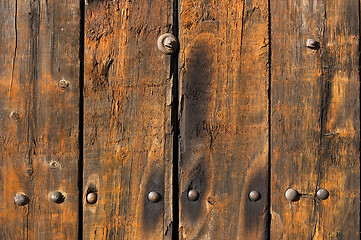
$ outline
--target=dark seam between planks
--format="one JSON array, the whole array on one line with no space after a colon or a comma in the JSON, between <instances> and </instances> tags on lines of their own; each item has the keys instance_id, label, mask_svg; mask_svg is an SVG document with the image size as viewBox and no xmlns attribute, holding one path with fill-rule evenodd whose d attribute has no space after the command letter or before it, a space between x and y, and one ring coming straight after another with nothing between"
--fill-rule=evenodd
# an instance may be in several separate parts
<instances>
[{"instance_id":1,"label":"dark seam between planks","mask_svg":"<svg viewBox=\"0 0 361 240\"><path fill-rule=\"evenodd\" d=\"M172 240L178 240L179 236L179 173L178 175L179 169L178 165L179 163L179 150L178 152L179 144L179 135L180 137L178 106L179 108L179 83L178 85L179 77L179 50L171 56L171 64L170 68L171 78L173 82L172 91L172 101L171 120L173 135L173 171L172 190L173 194L172 199L173 208L172 221L173 221L172 228ZM178 10L178 0L173 0L173 21L172 32L175 37L179 40L179 20L180 16Z\"/></svg>"},{"instance_id":2,"label":"dark seam between planks","mask_svg":"<svg viewBox=\"0 0 361 240\"><path fill-rule=\"evenodd\" d=\"M81 240L83 239L83 184L84 162L84 156L83 152L84 144L83 137L84 139L84 97L83 93L84 85L84 60L85 38L85 0L80 0L80 25L79 48L79 59L80 63L79 76L79 120L78 139L79 149L78 172L78 195L79 193L78 199L79 203L78 218L78 239Z\"/></svg>"}]
</instances>

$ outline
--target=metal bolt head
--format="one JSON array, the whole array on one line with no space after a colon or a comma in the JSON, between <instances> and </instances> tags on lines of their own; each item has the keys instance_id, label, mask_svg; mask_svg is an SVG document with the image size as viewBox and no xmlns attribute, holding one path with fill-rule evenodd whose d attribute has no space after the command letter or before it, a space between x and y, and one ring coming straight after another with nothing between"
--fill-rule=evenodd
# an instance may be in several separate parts
<instances>
[{"instance_id":1,"label":"metal bolt head","mask_svg":"<svg viewBox=\"0 0 361 240\"><path fill-rule=\"evenodd\" d=\"M20 116L18 112L14 111L13 110L10 114L10 118L15 121L18 121L20 118Z\"/></svg>"},{"instance_id":2,"label":"metal bolt head","mask_svg":"<svg viewBox=\"0 0 361 240\"><path fill-rule=\"evenodd\" d=\"M317 198L321 200L325 200L329 197L329 193L326 189L322 188L320 188L317 192L316 194Z\"/></svg>"},{"instance_id":3,"label":"metal bolt head","mask_svg":"<svg viewBox=\"0 0 361 240\"><path fill-rule=\"evenodd\" d=\"M198 200L200 195L199 192L193 189L189 191L188 194L188 199L191 201L196 201Z\"/></svg>"},{"instance_id":4,"label":"metal bolt head","mask_svg":"<svg viewBox=\"0 0 361 240\"><path fill-rule=\"evenodd\" d=\"M249 194L249 199L254 202L259 200L261 199L261 195L260 192L259 192L256 190L252 190Z\"/></svg>"},{"instance_id":5,"label":"metal bolt head","mask_svg":"<svg viewBox=\"0 0 361 240\"><path fill-rule=\"evenodd\" d=\"M69 86L69 82L64 79L63 79L59 81L59 86L62 90L66 90Z\"/></svg>"},{"instance_id":6,"label":"metal bolt head","mask_svg":"<svg viewBox=\"0 0 361 240\"><path fill-rule=\"evenodd\" d=\"M19 194L21 193L17 194L16 195L14 198L14 203L19 206L26 206L24 205L28 204L29 200L27 196L23 194Z\"/></svg>"},{"instance_id":7,"label":"metal bolt head","mask_svg":"<svg viewBox=\"0 0 361 240\"><path fill-rule=\"evenodd\" d=\"M148 200L153 203L156 203L161 201L162 199L162 197L160 193L155 191L152 191L148 193Z\"/></svg>"},{"instance_id":8,"label":"metal bolt head","mask_svg":"<svg viewBox=\"0 0 361 240\"><path fill-rule=\"evenodd\" d=\"M91 204L95 204L97 201L97 194L93 192L91 192L87 194L86 199L87 203Z\"/></svg>"},{"instance_id":9,"label":"metal bolt head","mask_svg":"<svg viewBox=\"0 0 361 240\"><path fill-rule=\"evenodd\" d=\"M307 47L313 49L317 49L319 48L319 44L316 40L312 39L307 39L306 44Z\"/></svg>"},{"instance_id":10,"label":"metal bolt head","mask_svg":"<svg viewBox=\"0 0 361 240\"><path fill-rule=\"evenodd\" d=\"M290 188L286 190L285 195L286 199L290 201L295 201L299 200L299 193L295 190L291 188Z\"/></svg>"},{"instance_id":11,"label":"metal bolt head","mask_svg":"<svg viewBox=\"0 0 361 240\"><path fill-rule=\"evenodd\" d=\"M173 49L173 47L174 47L176 43L176 39L171 37L166 37L168 38L165 38L163 43L165 47L169 49Z\"/></svg>"},{"instance_id":12,"label":"metal bolt head","mask_svg":"<svg viewBox=\"0 0 361 240\"><path fill-rule=\"evenodd\" d=\"M178 48L178 41L174 35L170 33L166 33L166 34L161 35L158 39L157 43L159 50L168 55L173 54Z\"/></svg>"},{"instance_id":13,"label":"metal bolt head","mask_svg":"<svg viewBox=\"0 0 361 240\"><path fill-rule=\"evenodd\" d=\"M54 202L55 203L60 203L64 202L64 198L65 199L62 193L58 191L54 191L50 193L49 197L50 201Z\"/></svg>"}]
</instances>

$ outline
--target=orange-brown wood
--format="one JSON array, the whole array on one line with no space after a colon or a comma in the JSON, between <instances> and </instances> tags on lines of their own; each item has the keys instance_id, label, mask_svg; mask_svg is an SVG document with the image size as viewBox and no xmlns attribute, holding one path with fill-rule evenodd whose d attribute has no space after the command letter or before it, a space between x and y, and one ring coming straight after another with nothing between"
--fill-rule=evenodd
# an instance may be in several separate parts
<instances>
[{"instance_id":1,"label":"orange-brown wood","mask_svg":"<svg viewBox=\"0 0 361 240\"><path fill-rule=\"evenodd\" d=\"M291 0L224 0L220 1L198 0L106 0L55 1L42 0L1 0L0 8L0 239L188 239L360 239L360 227L360 0L309 1ZM160 35L174 31L177 36L179 30L180 52L172 56L164 55L157 47L157 40ZM15 194L24 193L30 201L24 207L14 204ZM48 195L55 190L62 192L65 198L62 203L51 202ZM301 194L296 201L288 201L284 193L290 187ZM154 204L146 198L151 190L160 193L162 200ZM320 200L316 193L321 187L327 189L331 195L325 200ZM190 189L199 192L199 198L193 202L187 196ZM253 190L260 192L260 199L252 202L248 194ZM86 200L90 192L97 198L92 204ZM311 48L306 45L308 38L317 43ZM83 197L81 206L78 197Z\"/></svg>"},{"instance_id":2,"label":"orange-brown wood","mask_svg":"<svg viewBox=\"0 0 361 240\"><path fill-rule=\"evenodd\" d=\"M85 73L84 96L84 199L89 191L98 194L98 202L92 205L84 202L84 239L170 239L172 235L172 166L173 131L171 123L172 95L172 79L170 63L171 57L164 54L157 49L157 40L159 36L172 30L173 2L160 0L146 1L92 1L88 0L86 4L85 25ZM153 204L147 200L147 194L151 191L158 191L162 196L162 201Z\"/></svg>"},{"instance_id":3,"label":"orange-brown wood","mask_svg":"<svg viewBox=\"0 0 361 240\"><path fill-rule=\"evenodd\" d=\"M182 0L180 4L180 114L180 154L179 165L180 187L180 239L267 239L268 201L268 85L269 80L268 65L269 52L268 37L268 1L261 0L247 1L205 1ZM251 190L260 191L261 199L255 202L249 200L248 195ZM187 196L189 190L197 190L200 194L199 200L192 202Z\"/></svg>"},{"instance_id":4,"label":"orange-brown wood","mask_svg":"<svg viewBox=\"0 0 361 240\"><path fill-rule=\"evenodd\" d=\"M359 1L336 1L283 1L271 0L271 38L272 42L271 73L271 140L271 212L272 216L271 229L271 239L359 239L360 189L360 125L359 48ZM291 202L285 199L284 194L289 187L297 190L301 195L299 201ZM316 197L317 189L324 188L330 192L329 198L321 201ZM314 39L320 43L314 50L306 46L307 39Z\"/></svg>"},{"instance_id":5,"label":"orange-brown wood","mask_svg":"<svg viewBox=\"0 0 361 240\"><path fill-rule=\"evenodd\" d=\"M78 86L79 72L79 42L80 20L79 1L48 1L2 0L0 6L0 149L0 239L76 239L78 235L78 164L79 150L78 146L79 104L79 90ZM49 201L48 193L55 190L59 190L65 195L65 201L59 204ZM29 204L25 206L18 206L14 204L14 196L18 193L22 193L28 196Z\"/></svg>"}]
</instances>

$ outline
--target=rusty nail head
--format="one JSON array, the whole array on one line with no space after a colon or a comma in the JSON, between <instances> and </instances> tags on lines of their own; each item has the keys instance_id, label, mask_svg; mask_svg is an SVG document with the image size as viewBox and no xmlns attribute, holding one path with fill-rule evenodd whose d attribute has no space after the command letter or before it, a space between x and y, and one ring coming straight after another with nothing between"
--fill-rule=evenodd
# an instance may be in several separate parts
<instances>
[{"instance_id":1,"label":"rusty nail head","mask_svg":"<svg viewBox=\"0 0 361 240\"><path fill-rule=\"evenodd\" d=\"M175 52L178 48L178 41L174 35L170 33L166 33L166 34L161 35L158 39L157 43L159 50L163 52L165 54L169 55Z\"/></svg>"},{"instance_id":2,"label":"rusty nail head","mask_svg":"<svg viewBox=\"0 0 361 240\"><path fill-rule=\"evenodd\" d=\"M318 199L322 200L326 200L329 196L329 194L328 190L324 189L325 188L321 188L317 191L316 195Z\"/></svg>"},{"instance_id":3,"label":"rusty nail head","mask_svg":"<svg viewBox=\"0 0 361 240\"><path fill-rule=\"evenodd\" d=\"M52 202L56 203L60 203L64 202L64 198L65 199L62 193L58 191L53 191L52 193L51 191L49 198Z\"/></svg>"},{"instance_id":4,"label":"rusty nail head","mask_svg":"<svg viewBox=\"0 0 361 240\"><path fill-rule=\"evenodd\" d=\"M290 188L286 190L285 195L286 199L290 201L295 201L299 200L299 193L295 190L291 188Z\"/></svg>"},{"instance_id":5,"label":"rusty nail head","mask_svg":"<svg viewBox=\"0 0 361 240\"><path fill-rule=\"evenodd\" d=\"M200 195L199 192L194 189L193 189L189 191L188 194L188 199L191 201L196 201L198 200Z\"/></svg>"},{"instance_id":6,"label":"rusty nail head","mask_svg":"<svg viewBox=\"0 0 361 240\"><path fill-rule=\"evenodd\" d=\"M18 112L14 111L13 110L10 114L10 118L15 121L19 120L20 118L20 116Z\"/></svg>"},{"instance_id":7,"label":"rusty nail head","mask_svg":"<svg viewBox=\"0 0 361 240\"><path fill-rule=\"evenodd\" d=\"M23 206L27 204L28 204L29 200L27 196L23 194L19 194L21 193L17 194L16 195L14 198L14 203L19 206Z\"/></svg>"},{"instance_id":8,"label":"rusty nail head","mask_svg":"<svg viewBox=\"0 0 361 240\"><path fill-rule=\"evenodd\" d=\"M69 82L64 79L63 79L59 81L59 86L62 90L66 90L69 86Z\"/></svg>"},{"instance_id":9,"label":"rusty nail head","mask_svg":"<svg viewBox=\"0 0 361 240\"><path fill-rule=\"evenodd\" d=\"M317 49L319 48L319 44L316 40L312 39L307 39L306 44L307 47L313 49Z\"/></svg>"},{"instance_id":10,"label":"rusty nail head","mask_svg":"<svg viewBox=\"0 0 361 240\"><path fill-rule=\"evenodd\" d=\"M249 194L249 199L254 202L259 200L261 199L261 195L260 192L259 192L256 190L252 190Z\"/></svg>"},{"instance_id":11,"label":"rusty nail head","mask_svg":"<svg viewBox=\"0 0 361 240\"><path fill-rule=\"evenodd\" d=\"M87 194L86 199L87 203L91 204L95 204L97 201L97 194L93 192L91 192Z\"/></svg>"},{"instance_id":12,"label":"rusty nail head","mask_svg":"<svg viewBox=\"0 0 361 240\"><path fill-rule=\"evenodd\" d=\"M155 191L152 191L148 193L148 200L153 203L156 203L161 201L162 199L162 197L160 193Z\"/></svg>"}]
</instances>

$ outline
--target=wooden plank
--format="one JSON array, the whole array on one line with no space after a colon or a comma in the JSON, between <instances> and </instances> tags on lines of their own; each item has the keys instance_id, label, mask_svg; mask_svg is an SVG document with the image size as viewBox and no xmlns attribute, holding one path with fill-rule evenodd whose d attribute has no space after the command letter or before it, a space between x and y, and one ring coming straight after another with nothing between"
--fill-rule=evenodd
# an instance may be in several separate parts
<instances>
[{"instance_id":1,"label":"wooden plank","mask_svg":"<svg viewBox=\"0 0 361 240\"><path fill-rule=\"evenodd\" d=\"M271 91L272 122L271 127L271 183L272 209L271 239L359 239L360 189L360 145L359 60L359 2L354 0L348 1L283 1L271 0L271 29L272 49L271 74L272 78ZM284 193L290 186L301 194L300 201L290 202L285 199ZM330 192L329 199L321 201L316 197L317 189L324 188ZM321 46L311 49L306 47L306 39L315 39Z\"/></svg>"},{"instance_id":2,"label":"wooden plank","mask_svg":"<svg viewBox=\"0 0 361 240\"><path fill-rule=\"evenodd\" d=\"M271 3L271 46L272 50L271 63L271 180L271 212L272 216L271 229L271 238L280 239L310 239L313 227L313 197L317 182L317 163L319 148L320 122L319 115L321 100L321 79L322 74L319 55L317 50L306 48L306 42L309 37L318 40L319 33L317 29L322 29L323 5L321 1L314 3L303 4L297 0L287 1L273 1ZM304 194L311 193L311 197L303 195L301 201L295 202L290 202L285 198L284 193L289 187Z\"/></svg>"},{"instance_id":3,"label":"wooden plank","mask_svg":"<svg viewBox=\"0 0 361 240\"><path fill-rule=\"evenodd\" d=\"M98 202L92 205L84 202L84 239L170 239L172 234L172 160L173 130L171 125L172 91L171 58L157 50L157 38L164 33L171 32L172 26L173 2L160 0L146 1L86 1L85 29L85 72L84 95L84 199L89 191L98 194ZM149 191L159 191L163 200L157 203L151 203L146 199Z\"/></svg>"},{"instance_id":4,"label":"wooden plank","mask_svg":"<svg viewBox=\"0 0 361 240\"><path fill-rule=\"evenodd\" d=\"M78 163L79 151L78 147L79 105L79 32L80 14L78 1L48 1L2 0L0 7L0 128L0 239L76 239L78 235ZM59 204L49 201L49 192L59 190L65 195L65 201ZM18 193L25 193L29 199L29 203L24 206L18 206L14 204L14 196Z\"/></svg>"},{"instance_id":5,"label":"wooden plank","mask_svg":"<svg viewBox=\"0 0 361 240\"><path fill-rule=\"evenodd\" d=\"M180 14L181 23L180 32L180 148L179 174L180 178L180 239L267 239L268 205L268 67L269 48L268 43L268 1L261 0L245 1L232 1L182 0ZM249 200L248 195L251 190L260 191L261 199L255 202ZM197 190L200 194L198 201L190 201L187 196L189 190Z\"/></svg>"}]
</instances>

